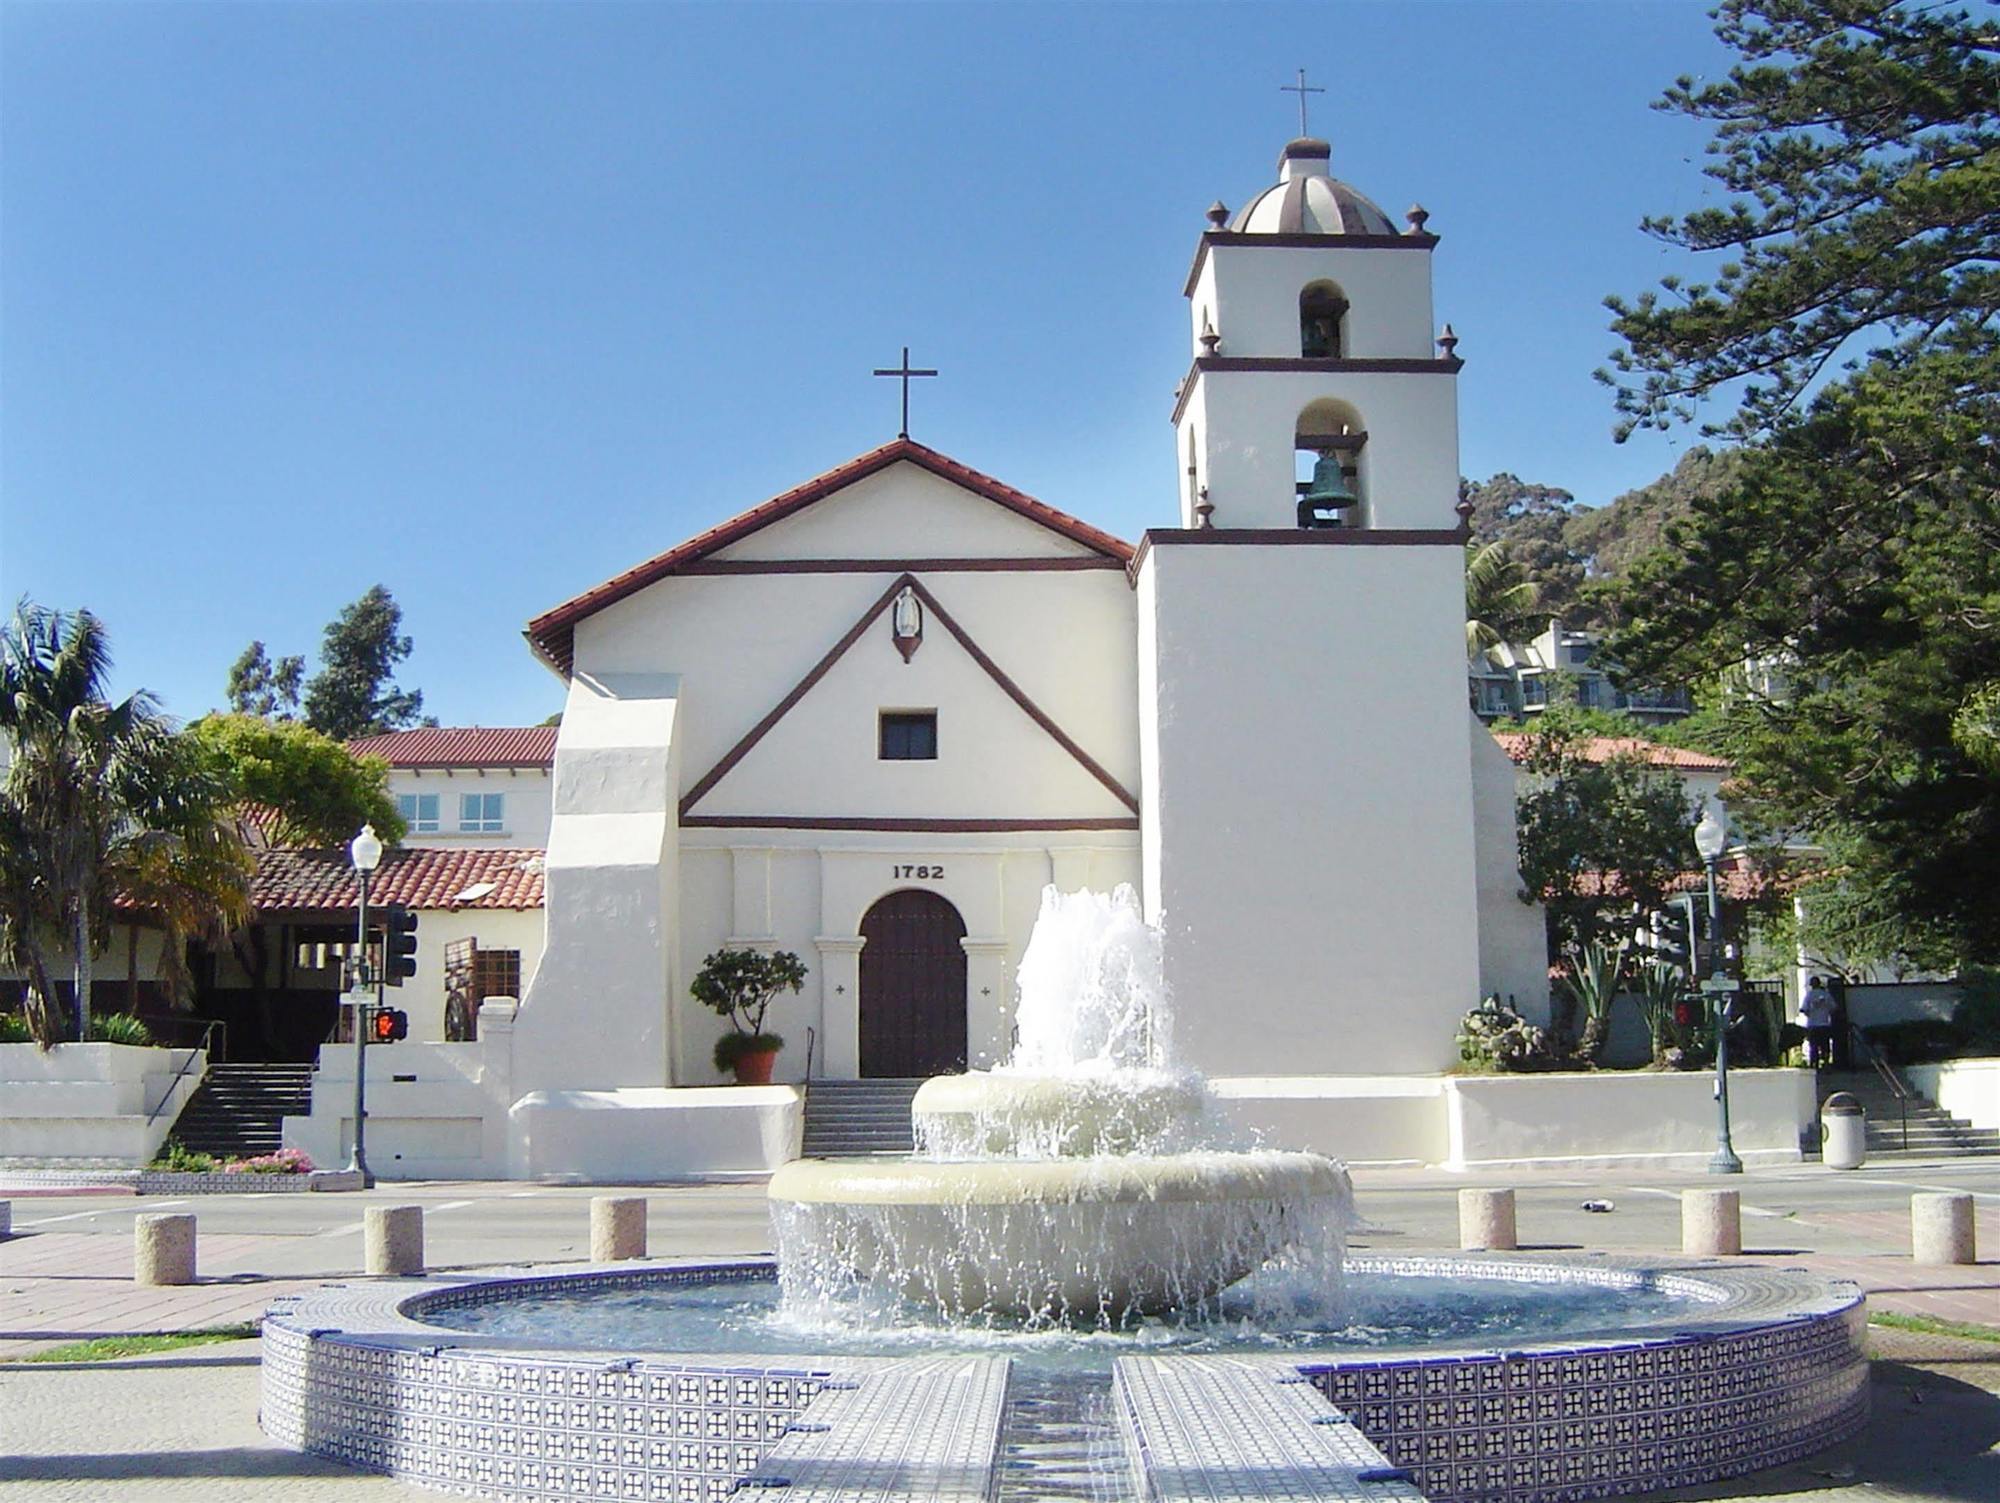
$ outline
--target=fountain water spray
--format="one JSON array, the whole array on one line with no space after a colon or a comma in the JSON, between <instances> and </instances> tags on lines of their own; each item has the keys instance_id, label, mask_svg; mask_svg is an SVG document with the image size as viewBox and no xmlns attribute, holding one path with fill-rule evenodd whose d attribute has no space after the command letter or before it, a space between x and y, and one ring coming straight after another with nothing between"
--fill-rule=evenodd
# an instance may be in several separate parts
<instances>
[{"instance_id":1,"label":"fountain water spray","mask_svg":"<svg viewBox=\"0 0 2000 1503\"><path fill-rule=\"evenodd\" d=\"M1344 1168L1318 1155L1246 1147L1224 1122L1201 1078L1173 1061L1171 1012L1161 974L1159 931L1144 922L1134 891L1062 894L1050 886L1019 972L1018 1040L1008 1062L993 1071L938 1078L921 1087L911 1110L921 1152L913 1158L875 1162L799 1161L782 1168L769 1185L784 1300L793 1316L819 1320L892 1299L942 1321L1117 1326L1144 1315L1205 1316L1222 1290L1275 1261L1289 1265L1325 1297L1335 1292L1352 1197Z\"/></svg>"}]
</instances>

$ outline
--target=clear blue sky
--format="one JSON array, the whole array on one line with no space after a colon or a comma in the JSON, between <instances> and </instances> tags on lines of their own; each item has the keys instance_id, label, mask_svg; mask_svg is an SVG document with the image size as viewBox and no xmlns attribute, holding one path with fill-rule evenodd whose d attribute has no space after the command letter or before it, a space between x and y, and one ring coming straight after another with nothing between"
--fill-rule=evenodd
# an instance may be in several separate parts
<instances>
[{"instance_id":1,"label":"clear blue sky","mask_svg":"<svg viewBox=\"0 0 2000 1503\"><path fill-rule=\"evenodd\" d=\"M1599 503L1666 470L1693 435L1614 445L1608 394L1589 378L1610 347L1601 297L1644 288L1673 263L1636 223L1706 198L1697 128L1647 108L1673 75L1727 67L1701 5L1687 0L1269 5L10 4L0 24L0 591L99 612L111 626L120 688L151 687L183 718L219 703L228 664L252 637L311 658L331 614L379 580L402 602L417 651L402 673L445 723L522 724L560 707L560 687L521 645L524 620L704 527L895 435L896 384L868 377L904 345L945 375L915 390L914 436L1127 537L1176 519L1170 392L1187 365L1182 279L1210 200L1236 205L1268 183L1297 114L1280 87L1301 64L1330 91L1312 104L1336 171L1397 215L1414 200L1431 209L1439 312L1461 335L1462 468L1476 478L1507 469Z\"/></svg>"}]
</instances>

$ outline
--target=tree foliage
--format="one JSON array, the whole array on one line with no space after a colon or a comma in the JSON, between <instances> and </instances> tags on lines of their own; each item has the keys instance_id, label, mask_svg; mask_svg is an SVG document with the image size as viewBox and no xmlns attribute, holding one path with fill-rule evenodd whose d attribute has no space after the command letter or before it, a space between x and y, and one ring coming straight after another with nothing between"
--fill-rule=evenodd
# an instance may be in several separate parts
<instances>
[{"instance_id":1,"label":"tree foliage","mask_svg":"<svg viewBox=\"0 0 2000 1503\"><path fill-rule=\"evenodd\" d=\"M1651 768L1638 756L1623 755L1597 761L1587 754L1591 736L1554 711L1532 729L1523 763L1528 783L1516 806L1522 901L1542 903L1549 921L1551 955L1574 956L1607 939L1621 944L1634 916L1664 907L1675 880L1693 864L1694 803L1676 776Z\"/></svg>"},{"instance_id":2,"label":"tree foliage","mask_svg":"<svg viewBox=\"0 0 2000 1503\"><path fill-rule=\"evenodd\" d=\"M1611 651L1639 671L1731 682L1746 658L1783 662L1791 691L1775 699L1740 691L1719 698L1711 742L1738 764L1731 808L1769 833L1804 832L1829 850L1843 873L1856 941L1879 948L1891 920L1932 957L1981 960L2000 956L2000 782L1986 738L2000 678L2000 451L2000 350L1966 340L1965 347L1883 352L1814 400L1805 416L1747 455L1737 491L1699 504L1665 550L1636 570L1629 587L1631 624L1612 638Z\"/></svg>"},{"instance_id":3,"label":"tree foliage","mask_svg":"<svg viewBox=\"0 0 2000 1503\"><path fill-rule=\"evenodd\" d=\"M1479 658L1504 642L1519 641L1539 634L1547 626L1547 613L1539 608L1540 588L1508 551L1506 543L1498 542L1467 545L1465 594L1467 658Z\"/></svg>"},{"instance_id":4,"label":"tree foliage","mask_svg":"<svg viewBox=\"0 0 2000 1503\"><path fill-rule=\"evenodd\" d=\"M399 842L406 828L387 789L388 765L378 757L353 757L341 743L305 725L269 721L253 715L210 715L190 726L187 733L217 757L226 771L236 800L263 809L269 842L282 846L343 846L366 824L372 824L386 845Z\"/></svg>"},{"instance_id":5,"label":"tree foliage","mask_svg":"<svg viewBox=\"0 0 2000 1503\"><path fill-rule=\"evenodd\" d=\"M1469 522L1473 548L1502 543L1505 555L1537 589L1540 607L1552 615L1565 614L1585 579L1583 562L1566 538L1567 527L1583 509L1569 491L1523 480L1505 471L1482 482L1461 480L1461 496L1473 506Z\"/></svg>"},{"instance_id":6,"label":"tree foliage","mask_svg":"<svg viewBox=\"0 0 2000 1503\"><path fill-rule=\"evenodd\" d=\"M301 703L304 663L302 656L286 656L272 662L261 639L249 645L230 669L227 687L228 704L233 713L287 720L296 718Z\"/></svg>"},{"instance_id":7,"label":"tree foliage","mask_svg":"<svg viewBox=\"0 0 2000 1503\"><path fill-rule=\"evenodd\" d=\"M110 929L113 905L128 876L143 872L160 893L171 884L177 913L194 925L236 914L248 879L239 836L229 814L229 789L210 757L173 729L143 691L113 703L105 694L110 664L108 639L99 619L86 611L59 613L24 601L0 634L0 727L14 753L0 795L0 947L26 980L28 1026L43 1046L87 1033L96 955ZM66 1025L53 983L56 956L67 952L77 1016Z\"/></svg>"},{"instance_id":8,"label":"tree foliage","mask_svg":"<svg viewBox=\"0 0 2000 1503\"><path fill-rule=\"evenodd\" d=\"M1722 0L1716 33L1741 59L1720 82L1677 81L1657 107L1714 125L1706 173L1728 190L1728 202L1644 223L1648 233L1695 254L1726 256L1708 282L1663 278L1660 292L1607 300L1623 345L1600 378L1615 387L1621 436L1638 427L1666 428L1690 418L1703 399L1733 398L1737 430L1763 433L1798 407L1820 375L1857 350L1937 342L1992 328L2000 296L2000 157L1994 110L2000 98L2000 33L1991 13L1886 0Z\"/></svg>"},{"instance_id":9,"label":"tree foliage","mask_svg":"<svg viewBox=\"0 0 2000 1503\"><path fill-rule=\"evenodd\" d=\"M395 682L395 669L412 653L412 638L401 633L402 611L385 587L377 584L340 612L323 632L320 670L305 687L304 701L307 725L339 741L387 733L420 722L423 698L421 691L401 689Z\"/></svg>"}]
</instances>

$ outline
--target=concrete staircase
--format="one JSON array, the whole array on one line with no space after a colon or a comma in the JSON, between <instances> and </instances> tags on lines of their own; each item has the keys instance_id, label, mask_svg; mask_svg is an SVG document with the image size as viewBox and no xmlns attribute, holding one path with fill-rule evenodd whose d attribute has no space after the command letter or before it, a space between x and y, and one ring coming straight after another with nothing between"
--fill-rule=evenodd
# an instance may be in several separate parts
<instances>
[{"instance_id":1,"label":"concrete staircase","mask_svg":"<svg viewBox=\"0 0 2000 1503\"><path fill-rule=\"evenodd\" d=\"M1845 1091L1858 1099L1866 1113L1867 1151L1871 1157L1904 1154L1929 1157L2000 1156L2000 1130L1976 1127L1951 1115L1913 1090L1907 1105L1907 1145L1903 1125L1905 1110L1888 1086L1872 1069L1847 1072L1822 1072L1818 1087L1821 1101L1834 1092Z\"/></svg>"},{"instance_id":2,"label":"concrete staircase","mask_svg":"<svg viewBox=\"0 0 2000 1503\"><path fill-rule=\"evenodd\" d=\"M824 1158L908 1154L914 1151L910 1117L910 1104L922 1079L868 1079L848 1081L814 1080L807 1093L802 1151L805 1157Z\"/></svg>"},{"instance_id":3,"label":"concrete staircase","mask_svg":"<svg viewBox=\"0 0 2000 1503\"><path fill-rule=\"evenodd\" d=\"M308 1115L311 1109L312 1064L214 1064L178 1119L171 1135L189 1149L222 1158L248 1157L273 1152L281 1146L282 1118L287 1115Z\"/></svg>"}]
</instances>

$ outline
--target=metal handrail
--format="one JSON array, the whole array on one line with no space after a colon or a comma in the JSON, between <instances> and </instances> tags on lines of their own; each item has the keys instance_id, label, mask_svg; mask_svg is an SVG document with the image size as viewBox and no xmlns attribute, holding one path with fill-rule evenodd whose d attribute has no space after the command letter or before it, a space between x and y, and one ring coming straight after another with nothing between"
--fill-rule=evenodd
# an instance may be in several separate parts
<instances>
[{"instance_id":1,"label":"metal handrail","mask_svg":"<svg viewBox=\"0 0 2000 1503\"><path fill-rule=\"evenodd\" d=\"M200 1043L190 1048L171 1082L147 1116L146 1123L148 1128L173 1098L181 1081L186 1075L197 1054L202 1055L204 1062L204 1077L207 1069L209 1044L216 1029L224 1026L221 1020L210 1020L203 1029Z\"/></svg>"},{"instance_id":2,"label":"metal handrail","mask_svg":"<svg viewBox=\"0 0 2000 1503\"><path fill-rule=\"evenodd\" d=\"M1880 1049L1869 1040L1859 1026L1849 1023L1850 1043L1867 1058L1879 1080L1886 1086L1899 1106L1901 1146L1904 1151L1908 1150L1908 1109L1912 1094Z\"/></svg>"}]
</instances>

